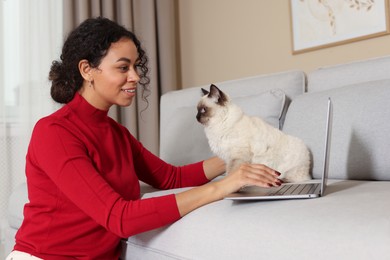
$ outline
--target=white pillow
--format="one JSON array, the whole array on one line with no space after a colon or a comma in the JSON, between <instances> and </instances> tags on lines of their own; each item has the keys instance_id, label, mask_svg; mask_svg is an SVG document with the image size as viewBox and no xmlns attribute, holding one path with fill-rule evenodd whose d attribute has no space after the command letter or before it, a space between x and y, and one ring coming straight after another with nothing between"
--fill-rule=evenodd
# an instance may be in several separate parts
<instances>
[{"instance_id":1,"label":"white pillow","mask_svg":"<svg viewBox=\"0 0 390 260\"><path fill-rule=\"evenodd\" d=\"M161 148L162 159L175 165L182 165L206 159L213 155L209 147L207 138L205 136L203 127L196 119L197 110L196 106L186 107L181 106L174 109L170 117L165 119L164 126L164 136L165 140L161 140L163 145ZM285 95L282 90L278 89L264 92L258 95L246 96L232 98L233 102L242 108L245 113L251 116L255 116L260 117L273 126L279 129L279 123L285 103Z\"/></svg>"},{"instance_id":2,"label":"white pillow","mask_svg":"<svg viewBox=\"0 0 390 260\"><path fill-rule=\"evenodd\" d=\"M259 117L276 128L279 128L279 121L282 115L283 109L285 105L285 93L279 89L267 91L257 95L249 96L232 98L232 101L239 106L247 115Z\"/></svg>"}]
</instances>

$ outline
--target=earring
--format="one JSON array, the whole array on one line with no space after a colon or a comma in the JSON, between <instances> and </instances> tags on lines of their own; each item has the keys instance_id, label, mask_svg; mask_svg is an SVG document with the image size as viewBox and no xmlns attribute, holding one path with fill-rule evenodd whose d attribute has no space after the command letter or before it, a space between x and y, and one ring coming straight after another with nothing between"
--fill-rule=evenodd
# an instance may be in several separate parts
<instances>
[{"instance_id":1,"label":"earring","mask_svg":"<svg viewBox=\"0 0 390 260\"><path fill-rule=\"evenodd\" d=\"M89 87L92 87L93 85L93 80L89 80Z\"/></svg>"}]
</instances>

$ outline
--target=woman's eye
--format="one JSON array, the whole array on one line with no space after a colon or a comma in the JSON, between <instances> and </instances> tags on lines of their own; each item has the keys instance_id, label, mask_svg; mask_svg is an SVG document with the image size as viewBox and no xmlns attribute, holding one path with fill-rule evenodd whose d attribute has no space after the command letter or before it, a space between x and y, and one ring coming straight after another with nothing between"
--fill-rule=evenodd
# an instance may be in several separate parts
<instances>
[{"instance_id":1,"label":"woman's eye","mask_svg":"<svg viewBox=\"0 0 390 260\"><path fill-rule=\"evenodd\" d=\"M135 67L135 70L138 74L142 72L142 66L139 64L137 64L133 67Z\"/></svg>"},{"instance_id":2,"label":"woman's eye","mask_svg":"<svg viewBox=\"0 0 390 260\"><path fill-rule=\"evenodd\" d=\"M129 68L128 66L122 66L118 68L120 69L120 70L124 72L127 72Z\"/></svg>"}]
</instances>

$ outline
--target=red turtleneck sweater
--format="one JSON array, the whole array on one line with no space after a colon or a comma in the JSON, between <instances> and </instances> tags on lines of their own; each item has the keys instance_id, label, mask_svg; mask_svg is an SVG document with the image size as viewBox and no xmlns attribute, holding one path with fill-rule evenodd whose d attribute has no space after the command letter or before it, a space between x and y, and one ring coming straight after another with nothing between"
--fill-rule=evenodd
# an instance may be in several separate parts
<instances>
[{"instance_id":1,"label":"red turtleneck sweater","mask_svg":"<svg viewBox=\"0 0 390 260\"><path fill-rule=\"evenodd\" d=\"M67 259L76 257L82 259L118 259L120 252L120 239L142 232L157 228L173 222L180 218L175 197L171 195L141 200L139 182L141 180L157 188L164 189L200 185L208 181L204 174L201 162L181 167L176 167L166 163L148 151L131 135L127 129L107 116L107 112L99 110L90 105L84 98L77 93L72 101L51 115L40 120L34 128L26 158L26 168L29 202L25 206L23 223L16 236L15 250L23 251L45 259Z\"/></svg>"}]
</instances>

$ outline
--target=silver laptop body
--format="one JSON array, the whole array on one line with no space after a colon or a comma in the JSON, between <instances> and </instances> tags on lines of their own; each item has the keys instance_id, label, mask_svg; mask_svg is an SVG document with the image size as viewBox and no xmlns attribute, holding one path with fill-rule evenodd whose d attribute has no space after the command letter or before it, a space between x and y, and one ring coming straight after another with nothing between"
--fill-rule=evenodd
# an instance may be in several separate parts
<instances>
[{"instance_id":1,"label":"silver laptop body","mask_svg":"<svg viewBox=\"0 0 390 260\"><path fill-rule=\"evenodd\" d=\"M293 199L298 199L315 198L323 196L326 188L328 172L329 158L331 131L332 109L332 103L330 97L328 100L326 127L324 157L324 165L323 170L322 177L320 182L294 183L288 184L284 184L280 187L268 188L263 188L255 186L248 186L235 193L229 195L224 199L237 200L270 200Z\"/></svg>"}]
</instances>

